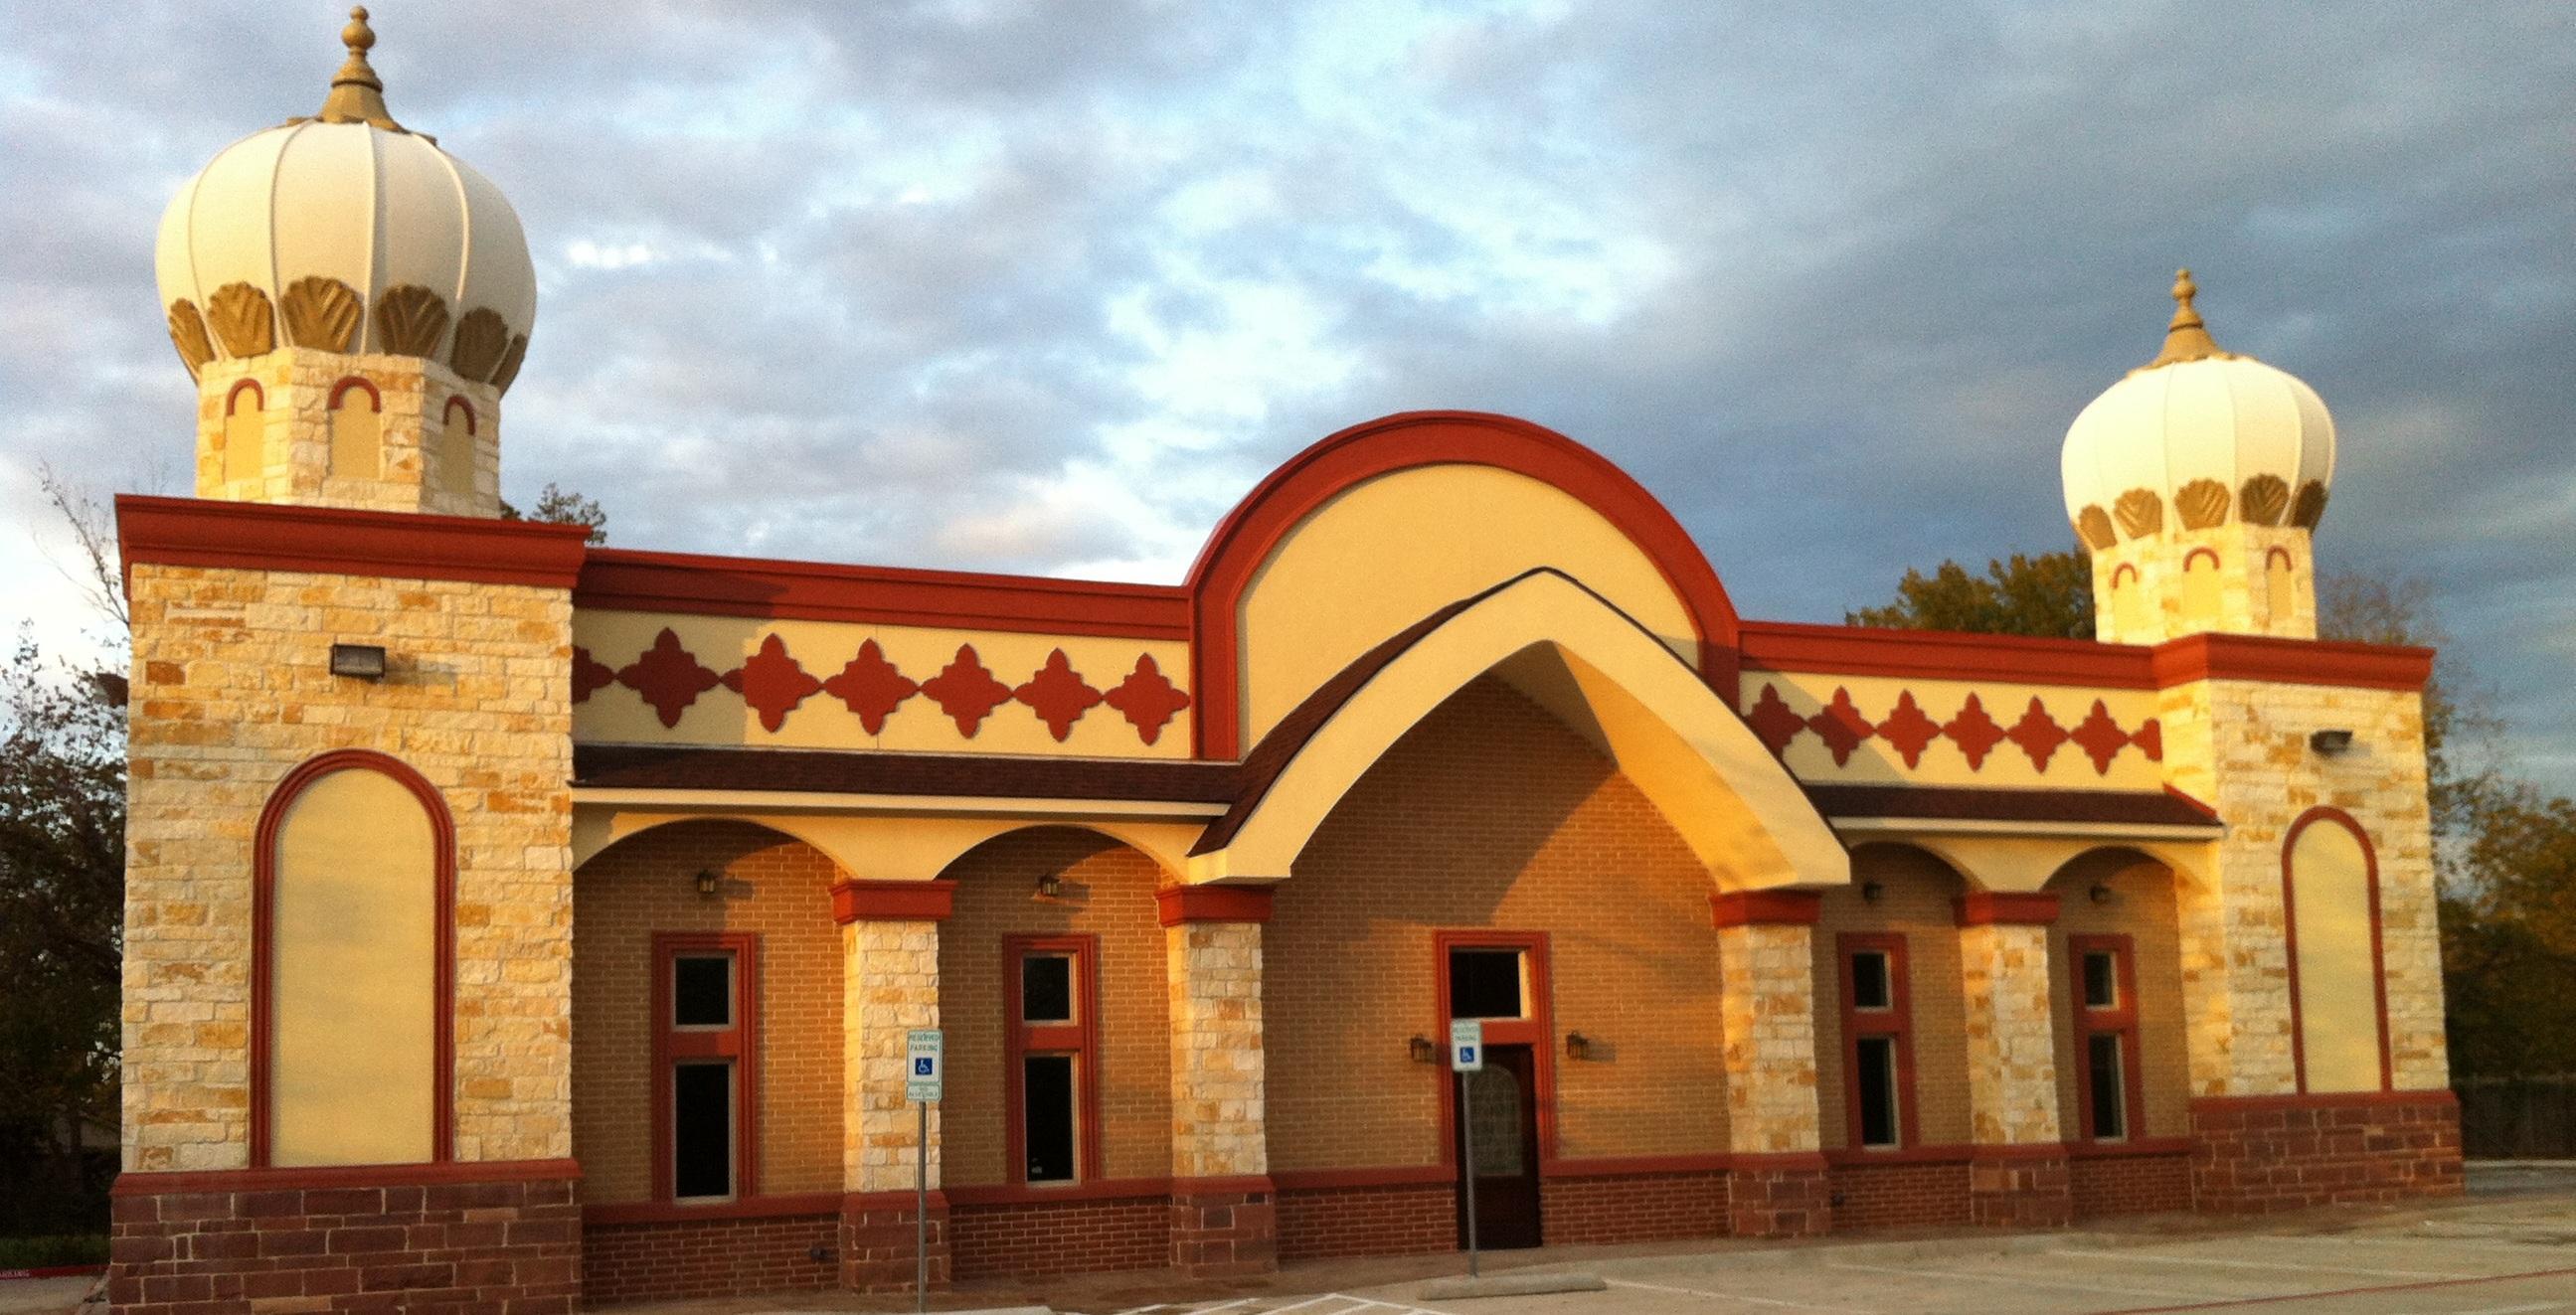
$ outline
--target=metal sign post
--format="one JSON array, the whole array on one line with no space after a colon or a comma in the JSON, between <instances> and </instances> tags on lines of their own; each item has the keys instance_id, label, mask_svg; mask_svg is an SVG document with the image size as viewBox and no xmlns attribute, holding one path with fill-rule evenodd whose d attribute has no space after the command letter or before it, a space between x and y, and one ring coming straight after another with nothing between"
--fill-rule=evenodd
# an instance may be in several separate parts
<instances>
[{"instance_id":1,"label":"metal sign post","mask_svg":"<svg viewBox=\"0 0 2576 1315\"><path fill-rule=\"evenodd\" d=\"M1458 1113L1462 1150L1462 1194L1464 1198L1468 1277L1475 1278L1479 1273L1478 1226L1476 1202L1477 1190L1473 1131L1474 1123L1469 1098L1471 1076L1484 1070L1481 1020L1453 1020L1451 1024L1451 1066L1458 1079Z\"/></svg>"},{"instance_id":2,"label":"metal sign post","mask_svg":"<svg viewBox=\"0 0 2576 1315\"><path fill-rule=\"evenodd\" d=\"M916 1312L926 1312L928 1276L927 1247L927 1118L930 1105L942 1099L944 1036L938 1029L918 1029L907 1032L907 1099L916 1105L917 1117L916 1161Z\"/></svg>"}]
</instances>

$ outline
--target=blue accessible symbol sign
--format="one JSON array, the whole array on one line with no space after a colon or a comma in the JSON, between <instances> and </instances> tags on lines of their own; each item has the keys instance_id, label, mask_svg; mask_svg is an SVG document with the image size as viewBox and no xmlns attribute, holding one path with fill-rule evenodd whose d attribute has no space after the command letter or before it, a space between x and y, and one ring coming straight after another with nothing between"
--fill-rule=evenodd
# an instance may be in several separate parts
<instances>
[{"instance_id":1,"label":"blue accessible symbol sign","mask_svg":"<svg viewBox=\"0 0 2576 1315\"><path fill-rule=\"evenodd\" d=\"M906 1088L906 1101L928 1104L942 1100L943 1032L935 1029L910 1030L907 1035L908 1069Z\"/></svg>"},{"instance_id":2,"label":"blue accessible symbol sign","mask_svg":"<svg viewBox=\"0 0 2576 1315\"><path fill-rule=\"evenodd\" d=\"M1451 1022L1450 1044L1452 1055L1451 1069L1457 1072L1480 1072L1482 1068L1482 1020L1462 1019Z\"/></svg>"}]
</instances>

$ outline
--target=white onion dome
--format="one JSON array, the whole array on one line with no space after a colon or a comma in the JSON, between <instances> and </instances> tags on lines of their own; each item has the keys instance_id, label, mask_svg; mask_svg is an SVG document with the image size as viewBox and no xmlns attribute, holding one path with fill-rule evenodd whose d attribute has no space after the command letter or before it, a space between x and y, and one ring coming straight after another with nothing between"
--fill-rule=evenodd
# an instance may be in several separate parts
<instances>
[{"instance_id":1,"label":"white onion dome","mask_svg":"<svg viewBox=\"0 0 2576 1315\"><path fill-rule=\"evenodd\" d=\"M2178 305L2160 354L2094 399L2072 422L2061 453L2066 508L2080 538L2096 551L2170 530L2209 528L2235 518L2249 524L2314 528L2324 512L2334 466L2334 425L2320 396L2299 378L2259 361L2217 347L2192 302L2198 289L2184 269L2172 289Z\"/></svg>"},{"instance_id":2,"label":"white onion dome","mask_svg":"<svg viewBox=\"0 0 2576 1315\"><path fill-rule=\"evenodd\" d=\"M520 221L507 199L485 176L392 119L365 52L376 42L362 7L341 34L349 52L319 113L253 135L223 150L173 197L160 226L155 266L173 340L193 375L217 357L250 357L288 346L421 357L442 362L466 378L506 389L520 367L537 305L534 272Z\"/></svg>"}]
</instances>

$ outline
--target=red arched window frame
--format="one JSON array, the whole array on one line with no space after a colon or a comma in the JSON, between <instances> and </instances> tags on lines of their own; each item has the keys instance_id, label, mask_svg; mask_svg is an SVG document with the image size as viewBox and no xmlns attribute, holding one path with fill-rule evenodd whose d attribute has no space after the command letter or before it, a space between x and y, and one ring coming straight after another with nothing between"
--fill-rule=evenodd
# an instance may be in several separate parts
<instances>
[{"instance_id":1,"label":"red arched window frame","mask_svg":"<svg viewBox=\"0 0 2576 1315\"><path fill-rule=\"evenodd\" d=\"M2293 857L2298 840L2310 825L2327 822L2345 828L2358 843L2364 860L2377 1036L2382 1091L2393 1090L2393 1058L2389 1025L2379 871L2374 846L2366 830L2346 810L2320 805L2301 814L2287 830L2282 841L2281 860L2285 947L2287 955L2292 1052L2296 1092L2306 1094L2309 1086L2305 1064L2303 1020L2298 971L2298 945L2295 908Z\"/></svg>"},{"instance_id":2,"label":"red arched window frame","mask_svg":"<svg viewBox=\"0 0 2576 1315\"><path fill-rule=\"evenodd\" d=\"M2275 546L2268 549L2266 556L2266 567L2267 571L2272 561L2279 561L2284 567L2295 571L2295 564L2290 553L2282 547Z\"/></svg>"},{"instance_id":3,"label":"red arched window frame","mask_svg":"<svg viewBox=\"0 0 2576 1315\"><path fill-rule=\"evenodd\" d=\"M382 413L381 393L372 382L358 376L347 376L336 382L329 395L326 409L335 410L340 408L346 395L352 391L362 391L368 395L370 409Z\"/></svg>"},{"instance_id":4,"label":"red arched window frame","mask_svg":"<svg viewBox=\"0 0 2576 1315\"><path fill-rule=\"evenodd\" d=\"M2111 587L2116 590L2126 584L2134 582L2138 577L2138 572L2134 564L2122 563L2116 567L2111 578Z\"/></svg>"},{"instance_id":5,"label":"red arched window frame","mask_svg":"<svg viewBox=\"0 0 2576 1315\"><path fill-rule=\"evenodd\" d=\"M473 406L463 397L451 396L447 401L442 412L442 423L461 409L465 416L467 432L471 436L478 433L479 418Z\"/></svg>"},{"instance_id":6,"label":"red arched window frame","mask_svg":"<svg viewBox=\"0 0 2576 1315\"><path fill-rule=\"evenodd\" d=\"M239 396L247 390L254 398L254 406L259 409L265 409L264 391L255 379L245 378L236 382L227 392L223 412L227 416L237 413L236 403Z\"/></svg>"},{"instance_id":7,"label":"red arched window frame","mask_svg":"<svg viewBox=\"0 0 2576 1315\"><path fill-rule=\"evenodd\" d=\"M2209 562L2213 570L2221 565L2220 555L2215 550L2204 546L2194 548L2187 553L2184 563L2184 568L2187 573L2195 562L2205 557Z\"/></svg>"},{"instance_id":8,"label":"red arched window frame","mask_svg":"<svg viewBox=\"0 0 2576 1315\"><path fill-rule=\"evenodd\" d=\"M455 845L453 819L440 792L407 763L375 751L348 749L325 753L296 766L272 791L258 821L254 843L250 1056L250 1167L270 1167L272 1081L270 1065L273 1036L274 894L277 838L288 810L305 789L329 774L345 770L370 770L394 780L419 799L431 823L434 866L434 984L432 1161L444 1163L453 1159L453 1076Z\"/></svg>"}]
</instances>

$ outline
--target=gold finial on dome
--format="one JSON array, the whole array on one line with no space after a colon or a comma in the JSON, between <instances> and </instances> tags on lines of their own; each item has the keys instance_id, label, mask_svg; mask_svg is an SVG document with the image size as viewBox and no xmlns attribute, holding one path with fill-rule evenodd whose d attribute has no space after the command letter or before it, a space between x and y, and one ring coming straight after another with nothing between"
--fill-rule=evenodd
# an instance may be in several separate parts
<instances>
[{"instance_id":1,"label":"gold finial on dome","mask_svg":"<svg viewBox=\"0 0 2576 1315\"><path fill-rule=\"evenodd\" d=\"M2220 349L2211 337L2194 304L2198 289L2189 270L2185 268L2177 271L2171 294L2177 304L2162 351L2145 368L2149 369L2180 362L2204 359L2233 359L2233 354Z\"/></svg>"},{"instance_id":2,"label":"gold finial on dome","mask_svg":"<svg viewBox=\"0 0 2576 1315\"><path fill-rule=\"evenodd\" d=\"M324 123L365 123L381 129L398 133L408 131L391 118L383 96L383 83L366 59L377 38L368 23L368 10L358 5L350 10L350 21L340 34L349 56L334 77L328 97L315 119Z\"/></svg>"}]
</instances>

